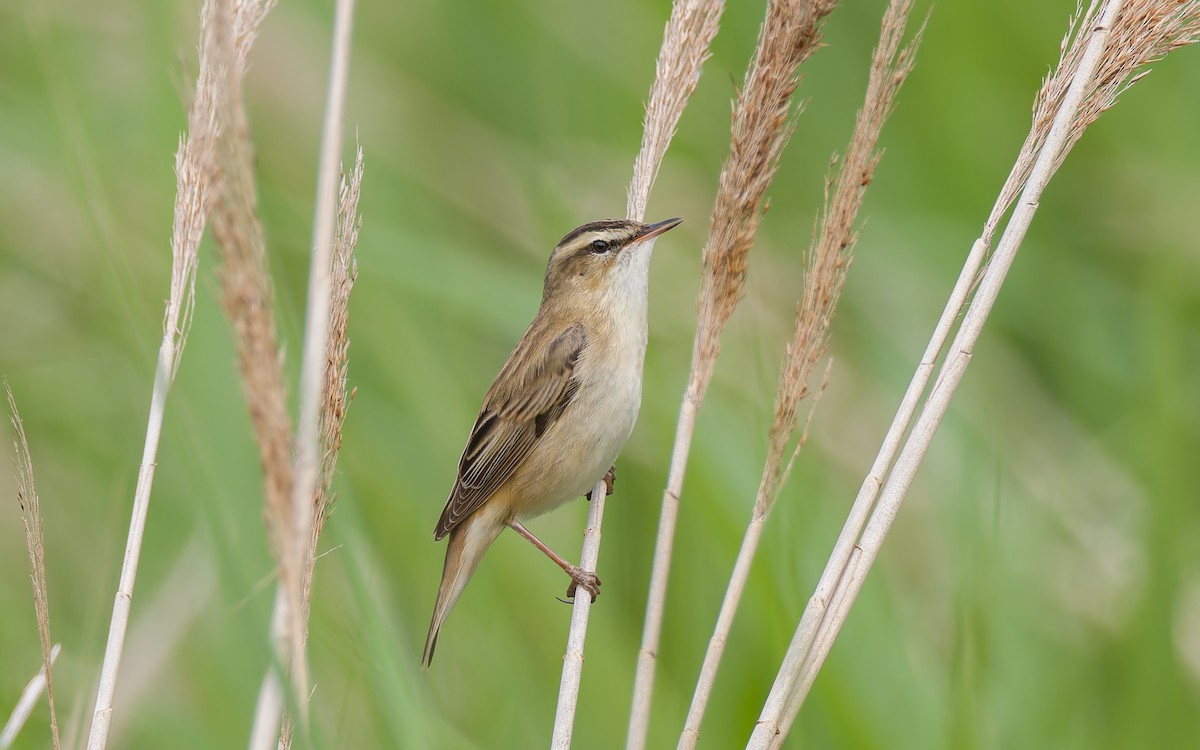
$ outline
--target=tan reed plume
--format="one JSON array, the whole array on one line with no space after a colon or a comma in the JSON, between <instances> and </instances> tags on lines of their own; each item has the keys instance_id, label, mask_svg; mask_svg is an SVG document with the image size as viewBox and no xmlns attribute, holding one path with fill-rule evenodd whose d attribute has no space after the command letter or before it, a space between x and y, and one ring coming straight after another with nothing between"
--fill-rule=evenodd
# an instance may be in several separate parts
<instances>
[{"instance_id":1,"label":"tan reed plume","mask_svg":"<svg viewBox=\"0 0 1200 750\"><path fill-rule=\"evenodd\" d=\"M32 459L23 423L7 378L3 378L3 384L10 411L10 421L14 431L13 444L17 498L26 541L42 661L42 665L50 713L50 724L53 747L57 750L61 748L52 677L53 651L54 647L50 636L48 594L45 567L44 533L39 499L34 478Z\"/></svg>"},{"instance_id":2,"label":"tan reed plume","mask_svg":"<svg viewBox=\"0 0 1200 750\"><path fill-rule=\"evenodd\" d=\"M242 387L258 447L263 476L266 524L273 554L281 562L289 557L283 553L288 542L293 447L281 350L275 317L274 288L269 269L263 228L259 217L253 172L255 159L237 67L227 64L218 106L221 131L217 144L218 184L213 203L212 230L220 251L220 302L232 325ZM226 56L232 53L232 39L218 47Z\"/></svg>"},{"instance_id":3,"label":"tan reed plume","mask_svg":"<svg viewBox=\"0 0 1200 750\"><path fill-rule=\"evenodd\" d=\"M839 167L826 181L824 209L818 233L807 253L802 299L797 308L794 331L780 375L768 450L754 506L701 669L687 719L678 747L682 750L696 747L700 726L765 523L766 518L807 435L807 428L784 465L788 444L797 426L799 402L808 394L814 367L828 350L830 325L857 239L855 220L881 155L876 148L881 130L892 110L900 88L911 71L921 34L920 30L906 48L902 44L912 0L893 0L883 17L880 40L873 54L863 108L859 110L846 154Z\"/></svg>"},{"instance_id":4,"label":"tan reed plume","mask_svg":"<svg viewBox=\"0 0 1200 750\"><path fill-rule=\"evenodd\" d=\"M343 174L340 181L338 210L331 271L330 334L327 349L323 398L319 415L320 465L313 503L313 526L303 557L301 615L305 628L301 637L307 641L313 577L317 556L316 551L320 535L329 516L335 499L331 489L338 454L342 444L342 430L353 391L347 391L349 345L348 330L348 302L358 273L354 253L362 220L358 208L363 172L363 153L360 145L356 150L355 165L349 177ZM284 711L278 750L290 750L294 729L291 711Z\"/></svg>"},{"instance_id":5,"label":"tan reed plume","mask_svg":"<svg viewBox=\"0 0 1200 750\"><path fill-rule=\"evenodd\" d=\"M311 583L318 539L331 512L334 499L331 488L336 466L336 460L342 444L342 429L354 391L347 391L348 362L350 341L348 334L349 300L357 275L357 263L354 254L362 221L358 207L364 170L362 147L357 146L354 167L348 176L343 173L340 183L336 230L331 271L330 335L328 340L322 405L319 417L319 435L321 450L320 467L314 501L314 522L305 559L306 566L303 572L303 604L306 621L311 595Z\"/></svg>"},{"instance_id":6,"label":"tan reed plume","mask_svg":"<svg viewBox=\"0 0 1200 750\"><path fill-rule=\"evenodd\" d=\"M836 0L771 0L760 30L755 53L734 106L730 150L721 172L708 238L703 251L703 267L691 371L680 412L666 489L664 493L634 687L627 750L640 750L646 745L654 677L680 495L697 412L711 378L719 350L721 333L741 297L747 265L747 254L755 240L765 197L793 128L790 124L799 65L817 49L821 22L836 6Z\"/></svg>"},{"instance_id":7,"label":"tan reed plume","mask_svg":"<svg viewBox=\"0 0 1200 750\"><path fill-rule=\"evenodd\" d=\"M702 68L710 55L709 47L718 30L725 3L718 0L676 0L664 31L663 40L656 63L656 72L644 114L642 143L635 161L631 181L627 191L627 217L640 221L644 219L646 206L659 169L683 112L698 83Z\"/></svg>"}]
</instances>

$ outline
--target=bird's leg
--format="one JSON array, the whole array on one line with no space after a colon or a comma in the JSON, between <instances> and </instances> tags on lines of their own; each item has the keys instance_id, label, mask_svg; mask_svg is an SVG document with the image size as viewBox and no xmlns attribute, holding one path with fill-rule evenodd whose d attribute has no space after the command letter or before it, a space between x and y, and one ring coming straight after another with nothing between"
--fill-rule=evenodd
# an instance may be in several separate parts
<instances>
[{"instance_id":1,"label":"bird's leg","mask_svg":"<svg viewBox=\"0 0 1200 750\"><path fill-rule=\"evenodd\" d=\"M606 487L606 496L612 494L615 482L615 466L613 464L603 477ZM590 490L585 496L588 501L592 501L592 491Z\"/></svg>"},{"instance_id":2,"label":"bird's leg","mask_svg":"<svg viewBox=\"0 0 1200 750\"><path fill-rule=\"evenodd\" d=\"M567 598L574 598L577 587L581 587L591 595L592 603L597 599L601 583L599 578L594 574L568 562L551 549L518 521L514 519L507 522L508 526L530 542L552 560L570 576L572 581L567 590Z\"/></svg>"}]
</instances>

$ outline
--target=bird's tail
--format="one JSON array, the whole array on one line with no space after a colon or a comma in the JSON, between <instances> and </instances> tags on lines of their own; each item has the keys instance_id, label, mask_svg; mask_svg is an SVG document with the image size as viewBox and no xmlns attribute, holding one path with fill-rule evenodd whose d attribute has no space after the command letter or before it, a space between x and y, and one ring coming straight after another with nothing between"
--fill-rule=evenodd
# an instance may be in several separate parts
<instances>
[{"instance_id":1,"label":"bird's tail","mask_svg":"<svg viewBox=\"0 0 1200 750\"><path fill-rule=\"evenodd\" d=\"M422 669L428 669L431 664L440 628L462 593L486 551L503 529L503 524L488 523L487 519L477 517L483 514L476 514L476 517L468 518L450 534L444 567L431 622L422 656Z\"/></svg>"}]
</instances>

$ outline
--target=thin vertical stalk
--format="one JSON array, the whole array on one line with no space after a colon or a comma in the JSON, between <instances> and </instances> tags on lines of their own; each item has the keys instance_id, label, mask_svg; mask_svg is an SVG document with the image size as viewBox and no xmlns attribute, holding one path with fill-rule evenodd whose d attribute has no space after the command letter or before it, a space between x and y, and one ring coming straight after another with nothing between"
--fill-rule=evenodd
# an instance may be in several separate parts
<instances>
[{"instance_id":1,"label":"thin vertical stalk","mask_svg":"<svg viewBox=\"0 0 1200 750\"><path fill-rule=\"evenodd\" d=\"M5 376L3 386L10 411L10 422L14 430L13 445L17 496L27 549L33 593L33 602L38 631L49 711L52 745L55 750L61 750L61 745L52 670L56 647L51 641L48 590L46 576L44 531L40 500L36 487L32 457L23 423L12 391Z\"/></svg>"},{"instance_id":2,"label":"thin vertical stalk","mask_svg":"<svg viewBox=\"0 0 1200 750\"><path fill-rule=\"evenodd\" d=\"M666 486L664 491L653 561L648 602L654 602L665 597L680 497L699 405L702 396L697 395L697 385L694 372L681 404ZM635 677L627 750L644 748L648 731L658 644L660 639L665 607L648 603Z\"/></svg>"},{"instance_id":3,"label":"thin vertical stalk","mask_svg":"<svg viewBox=\"0 0 1200 750\"><path fill-rule=\"evenodd\" d=\"M121 663L157 461L157 453L163 425L167 396L180 362L194 306L194 287L198 261L198 249L207 219L210 189L213 172L213 153L216 125L216 25L229 23L230 14L225 4L216 0L206 3L202 10L200 58L195 98L189 111L187 136L181 138L175 161L177 186L171 242L172 265L170 290L163 323L163 334L158 353L142 456L137 479L128 535L100 674L87 750L103 750L107 743L119 669Z\"/></svg>"},{"instance_id":4,"label":"thin vertical stalk","mask_svg":"<svg viewBox=\"0 0 1200 750\"><path fill-rule=\"evenodd\" d=\"M591 596L575 596L560 685L551 745L552 750L568 750L571 745L574 718L576 712L584 659L584 648L591 603ZM595 572L600 549L601 530L607 486L602 479L592 490L587 526L585 530L580 566L584 571Z\"/></svg>"}]
</instances>

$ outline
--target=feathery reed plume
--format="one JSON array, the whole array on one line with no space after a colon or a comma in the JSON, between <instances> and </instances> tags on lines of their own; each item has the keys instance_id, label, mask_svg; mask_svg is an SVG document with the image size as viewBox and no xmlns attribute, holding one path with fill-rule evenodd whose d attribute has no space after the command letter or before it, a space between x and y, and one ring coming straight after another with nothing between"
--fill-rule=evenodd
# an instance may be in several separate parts
<instances>
[{"instance_id":1,"label":"feathery reed plume","mask_svg":"<svg viewBox=\"0 0 1200 750\"><path fill-rule=\"evenodd\" d=\"M244 395L258 446L263 474L266 525L273 553L278 560L285 559L292 478L292 446L291 421L287 407L283 363L275 317L273 284L269 272L263 228L259 219L253 175L254 157L237 65L228 63L219 93L218 108L221 130L217 143L218 184L212 211L212 231L222 255L218 273L221 284L220 302L232 325ZM223 59L232 60L232 38L218 40Z\"/></svg>"},{"instance_id":2,"label":"feathery reed plume","mask_svg":"<svg viewBox=\"0 0 1200 750\"><path fill-rule=\"evenodd\" d=\"M1200 21L1193 3L1179 2L1166 5L1156 0L1141 0L1126 4L1119 27L1114 29L1109 48L1121 53L1104 57L1096 74L1094 87L1087 94L1067 134L1067 140L1053 166L1056 170L1087 127L1116 102L1118 96L1151 71L1134 72L1134 69L1157 61L1173 50L1188 44L1197 34ZM1060 57L1053 70L1046 75L1034 100L1031 129L987 221L982 235L989 246L998 223L1028 179L1034 160L1049 134L1054 116L1061 106L1072 78L1058 73L1080 65L1084 47L1074 43L1086 21L1080 2L1060 45ZM1096 6L1094 1L1088 9L1088 16L1094 19Z\"/></svg>"},{"instance_id":3,"label":"feathery reed plume","mask_svg":"<svg viewBox=\"0 0 1200 750\"><path fill-rule=\"evenodd\" d=\"M591 603L589 596L577 596L574 601L564 660L551 743L552 750L570 750L573 731L573 723L577 707L584 657L583 651ZM607 486L602 479L592 490L587 523L585 530L580 565L583 570L595 572L597 565L601 539L601 525Z\"/></svg>"},{"instance_id":4,"label":"feathery reed plume","mask_svg":"<svg viewBox=\"0 0 1200 750\"><path fill-rule=\"evenodd\" d=\"M348 302L357 274L357 266L354 254L361 222L358 206L363 174L363 153L360 145L356 150L355 166L348 180L343 173L340 184L338 216L331 274L331 300L330 327L320 423L321 464L315 493L312 531L305 552L302 574L302 618L305 625L303 636L306 641L308 634L307 626L311 605L311 586L317 556L316 550L320 535L331 512L334 497L330 490L342 441L342 431L348 407L355 393L346 391L349 347L348 328ZM278 750L290 750L294 730L290 711L284 710Z\"/></svg>"},{"instance_id":5,"label":"feathery reed plume","mask_svg":"<svg viewBox=\"0 0 1200 750\"><path fill-rule=\"evenodd\" d=\"M1162 59L1169 52L1192 43L1200 32L1200 10L1195 2L1164 2L1160 0L1134 0L1124 4L1109 41L1109 53L1102 57L1094 79L1068 129L1065 141L1053 164L1055 170L1087 128L1115 103L1122 93L1151 71L1137 69ZM1061 107L1071 79L1061 75L1047 75L1035 99L1030 151L1036 153L1048 137L1054 115ZM1078 30L1091 19L1087 17L1074 24L1062 40L1056 71L1078 69L1082 63L1085 46L1073 42L1081 37Z\"/></svg>"},{"instance_id":6,"label":"feathery reed plume","mask_svg":"<svg viewBox=\"0 0 1200 750\"><path fill-rule=\"evenodd\" d=\"M935 384L893 466L888 470L931 374L933 366L973 282L990 239L988 229L974 245L947 306L860 493L813 596L801 620L747 748L779 747L791 726L860 589L967 366L983 326L1039 204L1045 186L1083 130L1114 102L1117 95L1140 77L1139 68L1184 45L1195 42L1200 34L1200 1L1137 0L1123 5L1119 0L1109 0L1101 6L1094 2L1072 22L1069 41L1052 76L1043 83L1031 132L1016 163L1029 162L1027 177L1017 178L1021 196L993 256L983 272ZM1012 200L1011 176L996 201L1006 207ZM993 208L993 217L1005 210Z\"/></svg>"},{"instance_id":7,"label":"feathery reed plume","mask_svg":"<svg viewBox=\"0 0 1200 750\"><path fill-rule=\"evenodd\" d=\"M43 659L43 664L23 690L8 720L0 732L0 750L8 750L15 742L16 738L33 710L42 691L47 685L47 676L49 672ZM57 659L61 650L61 644L55 644L50 652L49 663L51 667Z\"/></svg>"},{"instance_id":8,"label":"feathery reed plume","mask_svg":"<svg viewBox=\"0 0 1200 750\"><path fill-rule=\"evenodd\" d=\"M164 315L163 336L159 349L142 460L136 486L128 539L100 675L87 750L102 750L107 744L117 678L127 630L132 598L156 465L167 395L177 371L192 318L199 245L208 213L215 165L214 152L217 129L218 88L223 80L215 50L217 25L227 22L231 14L219 9L225 5L207 1L202 7L198 73L194 95L188 114L188 132L181 137L175 160L176 194L171 242L172 264L170 291ZM238 75L245 69L245 63L259 26L273 3L241 0L232 16Z\"/></svg>"},{"instance_id":9,"label":"feathery reed plume","mask_svg":"<svg viewBox=\"0 0 1200 750\"><path fill-rule=\"evenodd\" d=\"M333 250L331 277L330 335L328 342L319 433L321 449L321 461L314 501L314 519L303 571L303 604L306 621L311 597L311 583L318 539L332 509L334 497L330 492L338 454L342 444L342 431L348 407L354 396L354 391L347 391L349 345L348 328L349 298L357 277L357 264L354 254L362 221L358 207L364 170L362 147L357 146L354 167L348 177L343 174L340 184L336 232Z\"/></svg>"},{"instance_id":10,"label":"feathery reed plume","mask_svg":"<svg viewBox=\"0 0 1200 750\"><path fill-rule=\"evenodd\" d=\"M709 54L709 46L717 31L724 4L721 0L676 0L666 26L643 123L642 143L634 164L633 175L627 191L627 216L638 221L643 219L650 192L678 122L698 82L701 69ZM584 659L583 652L591 603L590 597L575 597L561 677L551 748L564 749L570 746ZM606 489L602 480L593 490L582 548L580 567L587 571L595 571L598 559Z\"/></svg>"},{"instance_id":11,"label":"feathery reed plume","mask_svg":"<svg viewBox=\"0 0 1200 750\"><path fill-rule=\"evenodd\" d=\"M724 5L723 0L676 0L667 23L656 64L656 70L644 116L642 142L634 164L633 173L627 192L627 217L642 221L655 179L683 111L698 83L702 68L710 55L709 47L717 32Z\"/></svg>"},{"instance_id":12,"label":"feathery reed plume","mask_svg":"<svg viewBox=\"0 0 1200 750\"><path fill-rule=\"evenodd\" d=\"M911 71L921 35L919 30L907 47L901 48L912 0L893 0L883 17L880 40L873 53L864 106L859 110L845 157L835 175L836 159L825 185L825 199L819 234L807 252L803 296L797 308L793 337L788 346L778 386L773 420L769 433L769 446L753 510L701 669L683 733L678 744L680 749L696 747L703 716L768 514L807 435L807 426L785 466L786 449L797 426L799 402L808 395L813 369L828 350L830 325L857 239L855 220L881 155L876 149L881 130L892 110L900 88Z\"/></svg>"},{"instance_id":13,"label":"feathery reed plume","mask_svg":"<svg viewBox=\"0 0 1200 750\"><path fill-rule=\"evenodd\" d=\"M287 405L283 360L275 317L273 284L269 272L263 228L259 219L253 175L254 157L237 63L233 58L233 35L219 35L215 48L224 62L217 106L221 130L217 143L218 184L212 214L213 233L222 254L218 273L221 283L221 304L232 325L242 385L259 452L264 488L264 516L269 544L276 561L280 585L285 587L301 573L290 564L300 556L293 550L291 490L293 481L293 438ZM289 630L277 624L276 638L286 638Z\"/></svg>"},{"instance_id":14,"label":"feathery reed plume","mask_svg":"<svg viewBox=\"0 0 1200 750\"><path fill-rule=\"evenodd\" d=\"M771 0L760 31L756 51L734 106L730 151L721 172L708 240L705 244L697 326L690 376L682 404L663 502L648 595L647 608L633 694L627 749L643 749L648 731L655 665L665 603L669 566L682 483L699 403L703 398L719 352L720 335L739 300L744 284L748 252L755 240L765 196L791 132L792 97L798 85L798 66L817 49L821 22L836 6L836 0Z\"/></svg>"},{"instance_id":15,"label":"feathery reed plume","mask_svg":"<svg viewBox=\"0 0 1200 750\"><path fill-rule=\"evenodd\" d=\"M795 328L779 384L774 419L770 431L770 446L754 515L763 516L769 511L785 475L781 462L786 444L796 427L798 403L808 394L807 384L815 366L828 350L830 322L843 286L857 236L854 223L881 156L876 147L882 129L894 106L897 94L912 69L923 30L918 31L908 46L901 48L912 0L892 0L883 18L880 41L874 52L864 105L857 115L855 127L841 168L826 181L824 210L818 239L807 255L803 297L797 312Z\"/></svg>"},{"instance_id":16,"label":"feathery reed plume","mask_svg":"<svg viewBox=\"0 0 1200 750\"><path fill-rule=\"evenodd\" d=\"M320 422L330 335L332 257L338 211L339 157L342 141L354 0L336 1L330 71L319 158L304 342L301 359L299 418L296 431L289 529L284 533L290 537L284 547L289 553L279 564L280 578L269 631L280 665L289 668L302 724L307 721L308 672L306 654L306 623L304 602L304 572L316 514L314 506L321 466ZM283 708L283 685L276 668L269 668L260 688L249 744L251 750L263 750L278 746Z\"/></svg>"},{"instance_id":17,"label":"feathery reed plume","mask_svg":"<svg viewBox=\"0 0 1200 750\"><path fill-rule=\"evenodd\" d=\"M3 384L10 411L10 422L14 431L13 443L17 496L28 552L36 618L49 708L52 740L55 750L61 747L52 678L52 644L49 627L48 591L45 568L44 534L39 500L34 479L32 459L22 421L11 389L5 376Z\"/></svg>"}]
</instances>

